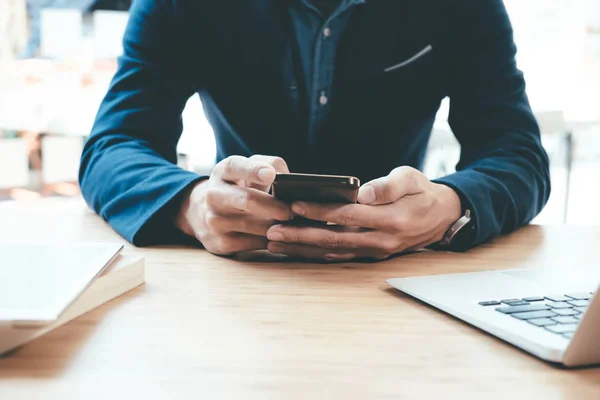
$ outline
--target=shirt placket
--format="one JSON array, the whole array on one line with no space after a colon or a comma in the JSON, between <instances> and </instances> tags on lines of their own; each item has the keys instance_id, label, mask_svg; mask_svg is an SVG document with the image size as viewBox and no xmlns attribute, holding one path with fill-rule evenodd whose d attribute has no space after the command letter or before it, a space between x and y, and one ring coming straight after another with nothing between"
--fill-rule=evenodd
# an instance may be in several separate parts
<instances>
[{"instance_id":1,"label":"shirt placket","mask_svg":"<svg viewBox=\"0 0 600 400\"><path fill-rule=\"evenodd\" d=\"M320 29L315 43L312 68L312 86L310 89L310 111L309 136L308 141L310 145L315 145L317 134L325 120L331 106L330 100L332 92L333 77L335 65L336 47L337 39L333 36L341 34L340 19L341 14L348 11L348 5L337 9L329 18L325 20Z\"/></svg>"}]
</instances>

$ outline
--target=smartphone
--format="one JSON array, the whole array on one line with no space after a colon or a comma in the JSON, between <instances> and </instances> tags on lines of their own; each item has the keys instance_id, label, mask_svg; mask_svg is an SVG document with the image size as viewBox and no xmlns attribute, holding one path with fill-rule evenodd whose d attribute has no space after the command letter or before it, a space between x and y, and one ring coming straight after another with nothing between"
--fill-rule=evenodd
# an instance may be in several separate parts
<instances>
[{"instance_id":1,"label":"smartphone","mask_svg":"<svg viewBox=\"0 0 600 400\"><path fill-rule=\"evenodd\" d=\"M289 203L300 201L319 203L356 203L357 199L360 182L358 178L351 176L323 175L291 173L278 173L272 187L272 192L273 196L282 201Z\"/></svg>"}]
</instances>

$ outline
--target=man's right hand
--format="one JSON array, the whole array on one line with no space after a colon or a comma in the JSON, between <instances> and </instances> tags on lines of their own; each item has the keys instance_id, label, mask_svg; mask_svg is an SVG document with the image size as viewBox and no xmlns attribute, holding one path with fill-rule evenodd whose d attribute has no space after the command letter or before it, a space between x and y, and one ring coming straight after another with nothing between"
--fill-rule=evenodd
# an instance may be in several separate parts
<instances>
[{"instance_id":1,"label":"man's right hand","mask_svg":"<svg viewBox=\"0 0 600 400\"><path fill-rule=\"evenodd\" d=\"M278 157L256 155L249 158L238 156L231 156L216 165L209 179L197 183L186 195L177 219L177 225L183 232L198 239L209 252L220 255L230 255L240 252L253 250L266 249L267 245L266 231L273 225L294 218L290 207L276 199L268 193L278 172L289 172L286 162Z\"/></svg>"}]
</instances>

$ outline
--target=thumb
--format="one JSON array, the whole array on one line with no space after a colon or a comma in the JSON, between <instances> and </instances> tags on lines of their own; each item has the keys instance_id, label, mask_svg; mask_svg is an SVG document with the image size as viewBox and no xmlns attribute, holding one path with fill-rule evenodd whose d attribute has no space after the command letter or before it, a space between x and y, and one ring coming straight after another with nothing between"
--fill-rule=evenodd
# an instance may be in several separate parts
<instances>
[{"instance_id":1,"label":"thumb","mask_svg":"<svg viewBox=\"0 0 600 400\"><path fill-rule=\"evenodd\" d=\"M423 187L422 183L425 177L420 171L410 167L400 167L393 170L388 176L376 179L369 182L364 185L359 189L358 198L358 202L362 204L376 205L389 204L395 202L405 196L420 193Z\"/></svg>"},{"instance_id":2,"label":"thumb","mask_svg":"<svg viewBox=\"0 0 600 400\"><path fill-rule=\"evenodd\" d=\"M261 155L254 155L249 158L255 161L264 163L269 165L273 167L276 173L288 173L290 172L287 164L283 158L271 156ZM275 178L273 176L273 180L269 179L266 184L261 184L250 182L248 182L248 186L268 193L272 183Z\"/></svg>"},{"instance_id":3,"label":"thumb","mask_svg":"<svg viewBox=\"0 0 600 400\"><path fill-rule=\"evenodd\" d=\"M268 164L240 156L230 156L216 165L213 171L214 176L223 181L236 183L241 181L262 184L271 184L275 178L276 172L274 168Z\"/></svg>"}]
</instances>

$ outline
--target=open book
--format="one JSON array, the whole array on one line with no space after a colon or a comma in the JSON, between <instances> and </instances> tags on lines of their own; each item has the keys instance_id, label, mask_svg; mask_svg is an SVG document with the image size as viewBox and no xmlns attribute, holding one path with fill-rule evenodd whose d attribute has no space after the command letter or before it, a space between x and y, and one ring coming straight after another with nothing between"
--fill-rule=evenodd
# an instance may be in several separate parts
<instances>
[{"instance_id":1,"label":"open book","mask_svg":"<svg viewBox=\"0 0 600 400\"><path fill-rule=\"evenodd\" d=\"M37 338L88 312L141 285L145 282L145 261L142 257L130 256L118 256L108 267L103 274L94 280L81 296L66 309L59 319L50 325L40 328L26 328L4 327L0 328L0 356Z\"/></svg>"}]
</instances>

